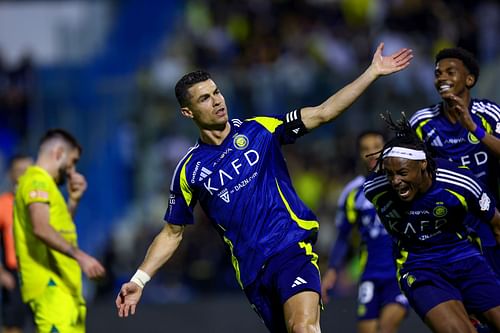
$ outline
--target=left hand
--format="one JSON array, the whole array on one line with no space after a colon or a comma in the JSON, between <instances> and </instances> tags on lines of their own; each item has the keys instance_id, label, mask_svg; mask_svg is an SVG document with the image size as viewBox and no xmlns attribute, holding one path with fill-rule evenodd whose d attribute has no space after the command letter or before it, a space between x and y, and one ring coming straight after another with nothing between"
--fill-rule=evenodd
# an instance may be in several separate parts
<instances>
[{"instance_id":1,"label":"left hand","mask_svg":"<svg viewBox=\"0 0 500 333\"><path fill-rule=\"evenodd\" d=\"M447 93L442 96L444 101L448 104L449 110L451 112L455 115L460 124L466 129L471 132L475 130L477 126L472 119L468 107L468 103L462 98L458 96L451 93Z\"/></svg>"},{"instance_id":2,"label":"left hand","mask_svg":"<svg viewBox=\"0 0 500 333\"><path fill-rule=\"evenodd\" d=\"M69 199L75 202L78 202L87 188L87 183L85 177L81 174L75 171L72 171L68 176L67 190L68 190Z\"/></svg>"},{"instance_id":3,"label":"left hand","mask_svg":"<svg viewBox=\"0 0 500 333\"><path fill-rule=\"evenodd\" d=\"M413 57L412 50L407 48L403 48L392 54L387 56L383 56L382 53L384 46L383 42L379 44L373 57L371 66L376 76L387 75L399 71L409 66L410 62Z\"/></svg>"}]
</instances>

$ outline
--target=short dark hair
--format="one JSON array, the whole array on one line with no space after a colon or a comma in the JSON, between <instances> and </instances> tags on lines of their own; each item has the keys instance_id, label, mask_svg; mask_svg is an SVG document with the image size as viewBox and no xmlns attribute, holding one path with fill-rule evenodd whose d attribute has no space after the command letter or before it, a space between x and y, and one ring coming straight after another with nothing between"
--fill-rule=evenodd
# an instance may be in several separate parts
<instances>
[{"instance_id":1,"label":"short dark hair","mask_svg":"<svg viewBox=\"0 0 500 333\"><path fill-rule=\"evenodd\" d=\"M370 130L365 130L359 133L356 138L356 146L358 150L360 150L359 149L361 142L362 139L367 136L378 136L382 137L383 141L385 142L386 139L385 134L380 131L376 130L368 129Z\"/></svg>"},{"instance_id":2,"label":"short dark hair","mask_svg":"<svg viewBox=\"0 0 500 333\"><path fill-rule=\"evenodd\" d=\"M181 107L184 107L188 105L190 97L188 89L195 84L201 82L211 79L211 75L207 72L202 70L197 70L186 74L176 83L175 88L175 94L178 102Z\"/></svg>"},{"instance_id":3,"label":"short dark hair","mask_svg":"<svg viewBox=\"0 0 500 333\"><path fill-rule=\"evenodd\" d=\"M10 157L7 164L9 169L13 168L12 167L18 160L31 159L31 156L27 155L28 154L17 153Z\"/></svg>"},{"instance_id":4,"label":"short dark hair","mask_svg":"<svg viewBox=\"0 0 500 333\"><path fill-rule=\"evenodd\" d=\"M462 61L466 68L468 69L469 73L473 75L475 79L473 87L477 81L479 77L480 71L479 65L476 59L472 53L464 49L459 47L449 48L443 49L439 51L435 58L435 64L437 64L440 60L450 58L458 59Z\"/></svg>"},{"instance_id":5,"label":"short dark hair","mask_svg":"<svg viewBox=\"0 0 500 333\"><path fill-rule=\"evenodd\" d=\"M40 145L41 146L46 142L53 139L61 139L71 146L71 148L76 149L78 150L79 154L82 154L82 148L78 141L76 139L72 134L65 130L60 128L52 128L54 129L49 129L40 140L39 146Z\"/></svg>"}]
</instances>

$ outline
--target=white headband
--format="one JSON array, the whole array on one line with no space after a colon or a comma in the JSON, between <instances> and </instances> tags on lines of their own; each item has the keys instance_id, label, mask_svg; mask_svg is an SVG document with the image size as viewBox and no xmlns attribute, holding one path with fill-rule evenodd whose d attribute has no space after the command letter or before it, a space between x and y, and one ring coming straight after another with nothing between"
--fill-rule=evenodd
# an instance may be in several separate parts
<instances>
[{"instance_id":1,"label":"white headband","mask_svg":"<svg viewBox=\"0 0 500 333\"><path fill-rule=\"evenodd\" d=\"M401 147L391 147L386 149L383 153L383 157L384 159L388 157L396 157L403 158L411 160L424 160L426 159L426 155L424 151Z\"/></svg>"}]
</instances>

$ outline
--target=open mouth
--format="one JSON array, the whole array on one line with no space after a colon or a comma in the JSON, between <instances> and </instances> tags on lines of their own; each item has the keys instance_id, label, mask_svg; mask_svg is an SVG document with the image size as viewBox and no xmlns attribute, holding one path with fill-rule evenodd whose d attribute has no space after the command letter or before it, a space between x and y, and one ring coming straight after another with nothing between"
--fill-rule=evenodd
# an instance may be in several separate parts
<instances>
[{"instance_id":1,"label":"open mouth","mask_svg":"<svg viewBox=\"0 0 500 333\"><path fill-rule=\"evenodd\" d=\"M403 185L401 187L400 185L398 189L396 189L398 194L400 197L400 198L404 200L409 198L410 197L410 193L411 191L409 186Z\"/></svg>"}]
</instances>

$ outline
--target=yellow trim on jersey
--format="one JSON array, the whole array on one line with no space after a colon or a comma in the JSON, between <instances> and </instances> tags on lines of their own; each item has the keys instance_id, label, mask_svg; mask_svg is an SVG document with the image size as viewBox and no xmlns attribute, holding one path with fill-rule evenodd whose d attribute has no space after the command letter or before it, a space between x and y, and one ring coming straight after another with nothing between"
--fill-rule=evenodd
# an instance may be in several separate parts
<instances>
[{"instance_id":1,"label":"yellow trim on jersey","mask_svg":"<svg viewBox=\"0 0 500 333\"><path fill-rule=\"evenodd\" d=\"M488 122L483 116L478 113L476 113L477 116L481 118L481 122L486 132L487 133L492 134L493 132L493 130L491 126Z\"/></svg>"},{"instance_id":2,"label":"yellow trim on jersey","mask_svg":"<svg viewBox=\"0 0 500 333\"><path fill-rule=\"evenodd\" d=\"M377 206L377 202L380 197L381 196L387 193L389 191L384 191L380 193L373 198L372 202L374 206Z\"/></svg>"},{"instance_id":3,"label":"yellow trim on jersey","mask_svg":"<svg viewBox=\"0 0 500 333\"><path fill-rule=\"evenodd\" d=\"M465 197L449 189L447 189L445 190L449 192L458 198L462 205L466 210L468 210L468 206Z\"/></svg>"},{"instance_id":4,"label":"yellow trim on jersey","mask_svg":"<svg viewBox=\"0 0 500 333\"><path fill-rule=\"evenodd\" d=\"M400 280L401 276L400 271L407 260L409 255L408 251L402 250L400 252L400 257L396 259L397 269L397 277L398 281Z\"/></svg>"},{"instance_id":5,"label":"yellow trim on jersey","mask_svg":"<svg viewBox=\"0 0 500 333\"><path fill-rule=\"evenodd\" d=\"M307 230L318 229L319 229L319 223L318 221L310 220L304 220L297 217L295 213L291 210L290 206L284 196L280 188L277 180L276 179L276 184L281 198L284 204L292 219L293 220L302 228Z\"/></svg>"},{"instance_id":6,"label":"yellow trim on jersey","mask_svg":"<svg viewBox=\"0 0 500 333\"><path fill-rule=\"evenodd\" d=\"M368 260L368 256L369 254L366 248L366 246L364 246L361 248L360 255L359 263L360 267L360 271L362 272L364 271Z\"/></svg>"},{"instance_id":7,"label":"yellow trim on jersey","mask_svg":"<svg viewBox=\"0 0 500 333\"><path fill-rule=\"evenodd\" d=\"M235 271L237 281L241 288L242 289L244 289L241 279L241 273L239 267L239 263L233 251L234 247L230 239L225 236L223 236L224 241L229 247L229 248L231 255L231 260L233 267Z\"/></svg>"},{"instance_id":8,"label":"yellow trim on jersey","mask_svg":"<svg viewBox=\"0 0 500 333\"><path fill-rule=\"evenodd\" d=\"M357 189L353 189L348 195L346 201L346 216L349 222L349 223L353 224L356 222L357 216L357 210L355 206L355 202L357 191Z\"/></svg>"},{"instance_id":9,"label":"yellow trim on jersey","mask_svg":"<svg viewBox=\"0 0 500 333\"><path fill-rule=\"evenodd\" d=\"M274 133L277 127L283 124L283 121L275 118L269 117L255 117L253 118L247 119L247 121L255 121L257 122L267 129L270 133Z\"/></svg>"},{"instance_id":10,"label":"yellow trim on jersey","mask_svg":"<svg viewBox=\"0 0 500 333\"><path fill-rule=\"evenodd\" d=\"M423 141L423 126L428 123L431 119L427 119L418 125L415 131L416 131L417 136Z\"/></svg>"},{"instance_id":11,"label":"yellow trim on jersey","mask_svg":"<svg viewBox=\"0 0 500 333\"><path fill-rule=\"evenodd\" d=\"M190 205L192 198L193 195L186 176L186 167L188 162L189 162L193 155L191 155L185 162L182 167L180 174L180 187L184 198L188 206Z\"/></svg>"},{"instance_id":12,"label":"yellow trim on jersey","mask_svg":"<svg viewBox=\"0 0 500 333\"><path fill-rule=\"evenodd\" d=\"M300 248L305 249L306 253L306 255L311 256L312 256L311 261L311 262L318 270L319 272L319 267L317 263L318 259L318 255L314 252L313 253L312 245L309 243L301 241L301 242L298 243L300 247Z\"/></svg>"}]
</instances>

